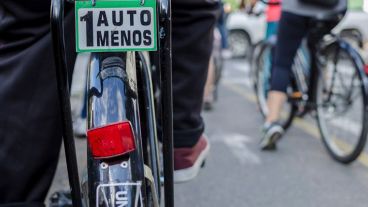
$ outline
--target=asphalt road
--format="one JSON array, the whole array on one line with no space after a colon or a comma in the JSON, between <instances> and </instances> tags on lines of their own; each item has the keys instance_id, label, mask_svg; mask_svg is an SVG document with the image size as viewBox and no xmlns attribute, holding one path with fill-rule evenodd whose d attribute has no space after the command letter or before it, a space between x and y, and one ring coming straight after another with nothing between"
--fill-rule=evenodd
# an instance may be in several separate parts
<instances>
[{"instance_id":1,"label":"asphalt road","mask_svg":"<svg viewBox=\"0 0 368 207\"><path fill-rule=\"evenodd\" d=\"M197 178L191 182L175 185L175 193L176 207L315 207L364 207L368 206L368 163L366 154L353 164L346 166L338 163L329 157L318 137L318 133L315 123L311 121L296 120L294 125L280 142L277 151L271 152L264 152L259 150L258 145L262 120L256 106L254 97L250 84L247 64L241 60L231 60L226 63L219 93L219 99L213 111L203 113L206 123L206 132L211 142L211 152L205 167ZM67 188L67 178L65 160L62 154L56 177L51 191ZM85 163L85 140L76 139L79 163Z\"/></svg>"}]
</instances>

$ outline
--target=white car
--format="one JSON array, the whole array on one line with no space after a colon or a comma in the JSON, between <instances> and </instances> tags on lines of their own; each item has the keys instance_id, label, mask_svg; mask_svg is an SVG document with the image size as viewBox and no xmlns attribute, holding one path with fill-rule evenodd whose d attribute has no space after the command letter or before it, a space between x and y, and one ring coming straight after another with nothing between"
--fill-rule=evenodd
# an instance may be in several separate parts
<instances>
[{"instance_id":1,"label":"white car","mask_svg":"<svg viewBox=\"0 0 368 207\"><path fill-rule=\"evenodd\" d=\"M245 57L252 46L264 38L265 34L266 26L266 20L265 15L258 15L260 16L253 15L249 15L244 11L238 11L229 15L227 20L228 38L229 49L231 50L233 57Z\"/></svg>"},{"instance_id":2,"label":"white car","mask_svg":"<svg viewBox=\"0 0 368 207\"><path fill-rule=\"evenodd\" d=\"M266 29L266 19L264 14L256 15L250 15L243 11L238 11L229 15L227 20L228 38L229 47L234 57L245 57L251 50L252 46L259 42L264 38ZM361 11L353 10L349 10L344 18L334 30L335 33L339 33L343 36L355 41L361 48L364 42L368 41L368 27L366 26L368 23L368 13Z\"/></svg>"},{"instance_id":3,"label":"white car","mask_svg":"<svg viewBox=\"0 0 368 207\"><path fill-rule=\"evenodd\" d=\"M363 11L353 10L349 10L351 11L348 11L343 20L337 25L333 31L336 33L340 33L342 37L345 37L353 40L361 47L363 47L363 44L368 41L368 29L367 25L368 21L368 13Z\"/></svg>"}]
</instances>

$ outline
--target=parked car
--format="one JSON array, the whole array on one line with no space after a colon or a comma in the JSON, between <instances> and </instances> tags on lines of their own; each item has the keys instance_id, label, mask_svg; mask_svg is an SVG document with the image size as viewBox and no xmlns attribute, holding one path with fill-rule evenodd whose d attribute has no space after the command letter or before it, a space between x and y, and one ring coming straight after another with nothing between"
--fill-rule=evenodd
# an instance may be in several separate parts
<instances>
[{"instance_id":1,"label":"parked car","mask_svg":"<svg viewBox=\"0 0 368 207\"><path fill-rule=\"evenodd\" d=\"M227 20L228 36L229 49L230 49L234 57L238 58L241 57L246 57L251 51L253 45L254 45L264 38L265 34L266 26L266 19L264 13L259 13L259 15L250 15L243 11L238 11L229 15ZM368 28L366 25L368 21L368 13L358 10L349 10L342 21L340 23L334 30L334 32L339 34L343 37L347 38L349 41L353 41L357 46L362 47L364 42L368 41Z\"/></svg>"},{"instance_id":2,"label":"parked car","mask_svg":"<svg viewBox=\"0 0 368 207\"><path fill-rule=\"evenodd\" d=\"M346 38L352 41L360 47L362 48L364 43L368 41L368 29L367 25L368 19L368 13L360 10L349 10L343 20L335 27L334 31L335 33L339 33L342 37Z\"/></svg>"},{"instance_id":3,"label":"parked car","mask_svg":"<svg viewBox=\"0 0 368 207\"><path fill-rule=\"evenodd\" d=\"M266 20L265 15L261 14L262 15L250 15L243 11L238 11L229 15L227 20L228 38L228 45L233 57L238 58L247 56L248 52L251 50L252 46L264 38L266 27Z\"/></svg>"}]
</instances>

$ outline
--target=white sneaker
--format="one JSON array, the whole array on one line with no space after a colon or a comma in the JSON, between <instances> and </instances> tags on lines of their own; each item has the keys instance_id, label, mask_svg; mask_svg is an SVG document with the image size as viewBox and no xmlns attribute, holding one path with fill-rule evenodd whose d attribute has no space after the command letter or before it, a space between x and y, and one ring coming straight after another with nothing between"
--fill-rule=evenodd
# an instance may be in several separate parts
<instances>
[{"instance_id":1,"label":"white sneaker","mask_svg":"<svg viewBox=\"0 0 368 207\"><path fill-rule=\"evenodd\" d=\"M284 129L280 125L276 123L271 123L273 124L265 124L262 131L263 131L263 136L260 143L260 146L262 150L272 150L276 149L276 143L282 136L284 132Z\"/></svg>"}]
</instances>

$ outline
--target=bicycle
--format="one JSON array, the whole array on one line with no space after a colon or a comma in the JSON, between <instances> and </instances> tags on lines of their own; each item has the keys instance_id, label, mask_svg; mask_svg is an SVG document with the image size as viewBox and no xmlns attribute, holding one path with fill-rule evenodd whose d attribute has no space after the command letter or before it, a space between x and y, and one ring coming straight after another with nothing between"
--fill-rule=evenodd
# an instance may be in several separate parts
<instances>
[{"instance_id":1,"label":"bicycle","mask_svg":"<svg viewBox=\"0 0 368 207\"><path fill-rule=\"evenodd\" d=\"M281 123L285 130L291 125L294 117L297 116L302 117L309 113L315 115L318 123L318 128L323 142L329 154L337 161L345 164L350 163L356 159L362 151L366 142L368 125L368 85L366 76L364 72L364 63L359 53L348 43L340 37L331 33L330 29L334 27L341 19L345 13L331 14L314 18L312 24L314 29L303 42L296 55L292 69L292 82L287 91L288 100L283 109ZM270 89L271 63L275 39L262 42L258 46L258 52L253 61L254 81L254 87L257 98L258 105L263 116L267 115L267 93Z\"/></svg>"},{"instance_id":2,"label":"bicycle","mask_svg":"<svg viewBox=\"0 0 368 207\"><path fill-rule=\"evenodd\" d=\"M161 205L173 207L173 160L172 153L173 147L172 132L171 39L171 4L169 0L94 1L70 1L75 3L77 52L91 52L91 57L89 63L87 80L88 92L87 171L80 184L78 173L72 127L69 89L68 70L66 64L63 23L64 0L53 0L51 10L51 28L56 64L56 70L59 100L62 113L63 135L71 195L73 206L152 206L157 207ZM156 126L157 121L161 122L162 130L163 168L160 163L161 158ZM124 30L117 31L117 27L124 27ZM123 22L123 18L131 19Z\"/></svg>"}]
</instances>

